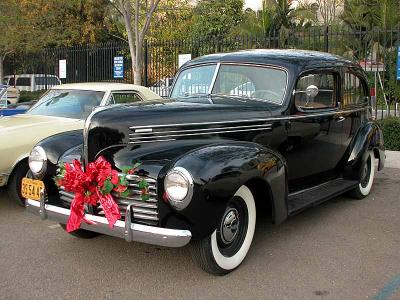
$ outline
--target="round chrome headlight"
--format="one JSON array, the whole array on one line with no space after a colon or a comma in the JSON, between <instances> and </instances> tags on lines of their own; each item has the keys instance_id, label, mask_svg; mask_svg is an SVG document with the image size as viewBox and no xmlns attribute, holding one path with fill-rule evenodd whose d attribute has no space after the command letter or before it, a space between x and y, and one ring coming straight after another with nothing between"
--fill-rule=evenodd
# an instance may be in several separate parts
<instances>
[{"instance_id":1,"label":"round chrome headlight","mask_svg":"<svg viewBox=\"0 0 400 300\"><path fill-rule=\"evenodd\" d=\"M193 193L193 179L189 172L185 169L181 167L176 167L169 171L166 176L164 182L165 191L169 201L173 207L174 207L178 210L182 210L190 203Z\"/></svg>"},{"instance_id":2,"label":"round chrome headlight","mask_svg":"<svg viewBox=\"0 0 400 300\"><path fill-rule=\"evenodd\" d=\"M47 166L47 156L44 150L41 146L35 146L31 151L29 158L29 166L34 176L40 176L44 174L46 170Z\"/></svg>"}]
</instances>

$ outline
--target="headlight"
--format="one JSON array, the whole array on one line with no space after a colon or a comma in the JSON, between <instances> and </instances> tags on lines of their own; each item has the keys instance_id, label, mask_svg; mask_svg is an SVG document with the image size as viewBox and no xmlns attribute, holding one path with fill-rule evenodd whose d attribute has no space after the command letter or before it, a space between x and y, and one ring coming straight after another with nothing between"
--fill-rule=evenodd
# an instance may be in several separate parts
<instances>
[{"instance_id":1,"label":"headlight","mask_svg":"<svg viewBox=\"0 0 400 300\"><path fill-rule=\"evenodd\" d=\"M47 156L44 150L41 146L35 146L31 151L29 158L29 165L30 169L35 176L40 176L44 174L46 170L47 164Z\"/></svg>"},{"instance_id":2,"label":"headlight","mask_svg":"<svg viewBox=\"0 0 400 300\"><path fill-rule=\"evenodd\" d=\"M176 167L167 173L164 181L164 185L167 197L172 206L174 206L177 210L181 210L185 208L190 202L193 194L193 179L189 172L185 169L181 167Z\"/></svg>"}]
</instances>

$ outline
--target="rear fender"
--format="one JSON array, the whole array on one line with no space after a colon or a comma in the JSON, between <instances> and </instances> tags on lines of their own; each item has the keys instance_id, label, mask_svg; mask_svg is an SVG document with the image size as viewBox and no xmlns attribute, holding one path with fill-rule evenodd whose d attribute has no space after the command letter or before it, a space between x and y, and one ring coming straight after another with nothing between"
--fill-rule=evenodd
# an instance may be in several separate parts
<instances>
[{"instance_id":1,"label":"rear fender","mask_svg":"<svg viewBox=\"0 0 400 300\"><path fill-rule=\"evenodd\" d=\"M350 153L347 160L345 168L345 176L355 180L359 180L360 176L361 169L363 165L367 158L369 152L373 150L375 158L379 159L378 172L384 168L385 160L385 150L384 146L383 135L378 125L374 122L369 122L362 127L361 127L352 141L350 145L348 153Z\"/></svg>"}]
</instances>

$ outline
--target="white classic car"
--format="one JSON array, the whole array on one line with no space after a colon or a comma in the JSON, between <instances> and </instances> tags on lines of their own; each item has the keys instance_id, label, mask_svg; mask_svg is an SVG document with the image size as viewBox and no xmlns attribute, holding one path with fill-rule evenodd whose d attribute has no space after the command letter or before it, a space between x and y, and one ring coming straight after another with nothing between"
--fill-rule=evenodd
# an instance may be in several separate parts
<instances>
[{"instance_id":1,"label":"white classic car","mask_svg":"<svg viewBox=\"0 0 400 300\"><path fill-rule=\"evenodd\" d=\"M66 84L52 87L33 107L24 114L0 118L0 187L7 185L10 196L21 205L25 205L20 191L21 179L28 173L28 157L31 150L36 143L47 137L63 132L83 129L85 119L95 107L109 105L161 99L158 95L147 88L135 85L116 83L78 83L74 84Z\"/></svg>"}]
</instances>

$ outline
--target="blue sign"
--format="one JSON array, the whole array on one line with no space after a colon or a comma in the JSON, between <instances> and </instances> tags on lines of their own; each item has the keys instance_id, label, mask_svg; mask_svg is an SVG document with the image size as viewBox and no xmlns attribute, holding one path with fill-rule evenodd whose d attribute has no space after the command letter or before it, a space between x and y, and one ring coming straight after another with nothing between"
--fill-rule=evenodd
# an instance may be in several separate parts
<instances>
[{"instance_id":1,"label":"blue sign","mask_svg":"<svg viewBox=\"0 0 400 300\"><path fill-rule=\"evenodd\" d=\"M114 79L119 79L124 78L124 67L123 63L124 58L121 56L117 56L119 57L114 57Z\"/></svg>"},{"instance_id":2,"label":"blue sign","mask_svg":"<svg viewBox=\"0 0 400 300\"><path fill-rule=\"evenodd\" d=\"M398 49L397 64L397 80L400 80L400 46L399 44L397 51Z\"/></svg>"}]
</instances>

